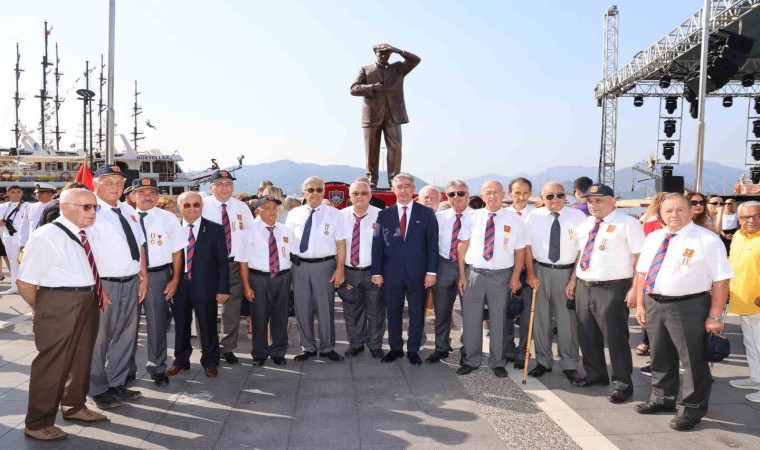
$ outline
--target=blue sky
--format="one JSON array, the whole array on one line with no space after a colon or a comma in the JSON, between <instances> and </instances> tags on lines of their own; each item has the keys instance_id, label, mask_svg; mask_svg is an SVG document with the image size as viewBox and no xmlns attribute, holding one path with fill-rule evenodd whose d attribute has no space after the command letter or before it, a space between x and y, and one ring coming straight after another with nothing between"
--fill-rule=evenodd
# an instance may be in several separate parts
<instances>
[{"instance_id":1,"label":"blue sky","mask_svg":"<svg viewBox=\"0 0 760 450\"><path fill-rule=\"evenodd\" d=\"M411 123L403 126L403 169L440 184L444 178L465 178L487 173L532 173L552 165L597 165L602 114L593 97L593 88L601 77L602 17L611 2L539 0L528 2L496 1L279 1L117 0L116 99L117 133L129 132L132 82L139 80L143 113L159 130L150 130L141 124L147 138L140 145L182 152L188 169L205 168L212 156L229 165L242 152L249 164L288 158L296 161L364 166L360 118L361 98L349 96L349 88L360 66L373 62L372 44L386 42L419 55L423 62L405 80L406 101ZM59 42L62 62L62 90L81 88L73 82L84 70L84 60L97 61L107 50L108 0L29 0L5 4L0 26L0 146L12 146L12 95L16 40L22 46L23 94L22 119L30 124L39 118L39 102L33 98L39 86L43 20L54 26L50 43ZM637 51L649 46L702 6L702 0L620 0L620 64L626 64ZM706 159L737 167L743 166L746 100L736 100L734 108L724 109L718 99L708 102ZM618 167L644 160L655 149L658 118L655 100L635 109L628 97L619 104ZM82 105L70 94L62 111L66 146L77 138ZM693 160L697 122L687 118L683 132L683 161Z\"/></svg>"}]
</instances>

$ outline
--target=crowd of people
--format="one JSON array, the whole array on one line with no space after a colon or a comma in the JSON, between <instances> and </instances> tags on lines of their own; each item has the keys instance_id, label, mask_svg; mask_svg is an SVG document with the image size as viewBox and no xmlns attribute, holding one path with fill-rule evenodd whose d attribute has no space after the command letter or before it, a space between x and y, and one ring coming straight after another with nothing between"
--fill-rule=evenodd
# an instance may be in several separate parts
<instances>
[{"instance_id":1,"label":"crowd of people","mask_svg":"<svg viewBox=\"0 0 760 450\"><path fill-rule=\"evenodd\" d=\"M484 335L490 336L486 363L496 377L506 377L509 362L524 369L532 297L535 293L534 333L535 361L528 374L537 378L553 370L555 334L560 368L573 387L610 386L609 402L625 403L634 392L628 318L632 307L646 337L635 353L650 355L651 397L634 408L639 414L676 413L670 424L676 430L692 429L707 411L712 381L706 351L709 336L722 334L725 306L730 293L730 311L740 315L751 376L730 382L734 387L760 391L760 245L760 202L735 203L694 192L658 194L646 215L637 219L617 209L613 189L584 177L575 181L572 194L580 202L571 206L563 184L551 181L540 187L539 207L530 204L534 185L521 177L505 186L495 179L484 182L476 196L463 180L450 180L443 189L425 185L415 200L415 177L402 171L391 180L396 204L377 206L368 178L358 178L348 188L349 206L339 211L325 201L325 182L315 175L302 182L303 201L264 181L256 194L234 196L235 176L221 169L212 175L210 196L187 191L170 203L161 198L155 179L135 179L124 202L125 175L118 166L105 165L96 170L92 192L82 185L67 186L54 201L52 186L38 185L38 204L21 201L21 188L8 188L9 202L0 206L3 242L11 261L12 285L32 308L37 356L32 364L25 435L51 441L67 436L54 422L59 408L65 420L100 422L107 416L86 406L88 395L101 411L141 398L139 390L129 389L137 374L136 357L140 310L144 311L147 328L147 372L158 387L190 368L192 316L196 316L203 371L208 378L219 377L219 363L236 364L241 309L249 315L252 365L287 364L289 314L297 320L301 349L294 361L322 358L337 363L367 351L382 364L403 359L420 366L427 298L432 295L435 333L434 350L424 358L431 365L452 356L452 313L458 296L464 321L457 374L464 377L482 366ZM342 300L349 345L342 355L335 350L335 291ZM169 364L167 332L174 318L174 356ZM401 333L405 306L408 312L408 339ZM753 392L746 399L760 402L760 392ZM217 328L218 304L221 308L221 334ZM609 349L610 374L604 347ZM388 349L382 346L387 331Z\"/></svg>"}]
</instances>

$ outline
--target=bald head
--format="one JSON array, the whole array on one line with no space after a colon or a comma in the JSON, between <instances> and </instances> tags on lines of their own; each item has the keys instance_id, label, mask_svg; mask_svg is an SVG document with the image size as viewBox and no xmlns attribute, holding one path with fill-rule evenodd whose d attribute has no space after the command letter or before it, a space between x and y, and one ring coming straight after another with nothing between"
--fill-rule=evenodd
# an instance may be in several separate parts
<instances>
[{"instance_id":1,"label":"bald head","mask_svg":"<svg viewBox=\"0 0 760 450\"><path fill-rule=\"evenodd\" d=\"M180 208L180 212L183 219L190 223L194 223L201 215L203 204L203 199L197 192L187 191L179 195L177 202Z\"/></svg>"},{"instance_id":2,"label":"bald head","mask_svg":"<svg viewBox=\"0 0 760 450\"><path fill-rule=\"evenodd\" d=\"M488 180L481 186L481 198L485 201L487 209L492 212L499 211L502 207L502 202L506 194L502 183L496 180Z\"/></svg>"},{"instance_id":3,"label":"bald head","mask_svg":"<svg viewBox=\"0 0 760 450\"><path fill-rule=\"evenodd\" d=\"M96 215L97 200L94 194L87 189L74 188L65 191L61 194L60 201L61 214L66 218L80 228L84 228L90 225L95 221Z\"/></svg>"}]
</instances>

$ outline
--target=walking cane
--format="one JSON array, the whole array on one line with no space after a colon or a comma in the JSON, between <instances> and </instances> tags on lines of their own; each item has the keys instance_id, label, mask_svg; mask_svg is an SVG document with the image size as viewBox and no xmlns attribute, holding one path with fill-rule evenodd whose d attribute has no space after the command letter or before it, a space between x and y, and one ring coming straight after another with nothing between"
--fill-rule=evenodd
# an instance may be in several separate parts
<instances>
[{"instance_id":1,"label":"walking cane","mask_svg":"<svg viewBox=\"0 0 760 450\"><path fill-rule=\"evenodd\" d=\"M535 311L536 299L537 291L540 285L537 285L533 290L532 295L532 299L531 304L529 325L526 346L524 371L523 375L522 384L526 384L527 382L530 356L530 351L531 345Z\"/></svg>"}]
</instances>

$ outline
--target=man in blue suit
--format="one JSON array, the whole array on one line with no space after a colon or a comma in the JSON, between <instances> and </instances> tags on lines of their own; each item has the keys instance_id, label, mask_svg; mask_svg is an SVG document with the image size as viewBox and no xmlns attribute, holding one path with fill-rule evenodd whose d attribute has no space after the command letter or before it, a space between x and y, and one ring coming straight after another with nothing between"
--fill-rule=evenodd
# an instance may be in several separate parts
<instances>
[{"instance_id":1,"label":"man in blue suit","mask_svg":"<svg viewBox=\"0 0 760 450\"><path fill-rule=\"evenodd\" d=\"M392 179L392 187L397 199L397 204L379 212L373 238L371 280L375 285L385 288L390 352L380 360L386 364L404 356L402 333L402 318L405 296L408 302L409 328L407 346L407 356L411 364L416 365L422 364L418 354L424 324L425 290L435 284L438 265L438 224L434 213L431 209L413 201L413 195L415 191L414 176L401 172Z\"/></svg>"}]
</instances>

